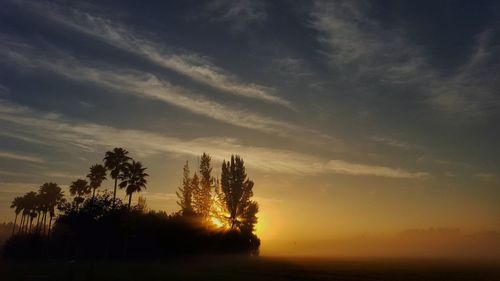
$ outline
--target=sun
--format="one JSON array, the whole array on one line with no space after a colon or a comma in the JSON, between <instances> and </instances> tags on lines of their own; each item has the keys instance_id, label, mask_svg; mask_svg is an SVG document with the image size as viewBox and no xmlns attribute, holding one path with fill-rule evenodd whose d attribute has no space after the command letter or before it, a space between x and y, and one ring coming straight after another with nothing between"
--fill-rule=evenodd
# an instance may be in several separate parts
<instances>
[{"instance_id":1,"label":"sun","mask_svg":"<svg viewBox=\"0 0 500 281\"><path fill-rule=\"evenodd\" d=\"M211 223L217 228L225 228L225 226L221 221L220 219L214 216L213 215L210 219Z\"/></svg>"}]
</instances>

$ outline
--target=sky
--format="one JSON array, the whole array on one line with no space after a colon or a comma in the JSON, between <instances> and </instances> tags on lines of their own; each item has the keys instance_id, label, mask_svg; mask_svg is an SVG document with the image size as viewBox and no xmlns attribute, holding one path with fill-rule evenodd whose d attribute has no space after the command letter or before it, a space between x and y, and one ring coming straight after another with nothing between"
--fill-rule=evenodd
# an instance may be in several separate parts
<instances>
[{"instance_id":1,"label":"sky","mask_svg":"<svg viewBox=\"0 0 500 281\"><path fill-rule=\"evenodd\" d=\"M248 0L178 1L50 1L3 0L0 5L0 221L10 221L15 216L9 206L13 197L38 188L44 181L56 182L65 188L73 181L86 175L90 165L101 162L105 152L115 147L126 147L132 157L145 165L150 176L145 196L150 208L170 212L178 211L175 192L181 181L183 164L188 161L195 170L199 155L207 151L213 158L214 172L219 174L221 161L237 153L245 160L249 177L255 182L254 195L260 206L257 234L264 240L319 240L403 232L409 229L458 229L464 233L500 231L500 82L500 4L496 1L253 1ZM112 188L112 181L108 180L103 188Z\"/></svg>"}]
</instances>

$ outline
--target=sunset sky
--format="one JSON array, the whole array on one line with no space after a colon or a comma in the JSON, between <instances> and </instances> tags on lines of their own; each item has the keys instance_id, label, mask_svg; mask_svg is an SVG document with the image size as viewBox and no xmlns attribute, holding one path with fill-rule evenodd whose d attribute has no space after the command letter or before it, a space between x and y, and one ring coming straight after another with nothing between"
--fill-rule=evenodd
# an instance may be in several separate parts
<instances>
[{"instance_id":1,"label":"sunset sky","mask_svg":"<svg viewBox=\"0 0 500 281\"><path fill-rule=\"evenodd\" d=\"M151 209L177 211L175 191L181 182L183 165L187 159L194 171L200 154L206 152L212 155L216 172L220 173L221 161L237 153L244 158L249 177L255 182L254 192L261 209L256 233L264 240L320 240L368 234L384 234L419 228L458 228L465 233L500 231L500 5L497 1L291 1L224 0L204 1L156 1L156 5L133 1L19 1L3 0L0 7L0 222L13 220L14 214L9 205L13 197L38 188L43 182L54 181L66 188L71 182L86 175L91 164L101 163L104 153L114 147L123 147L146 166L150 175L147 191L143 192ZM112 180L107 180L104 187L112 189Z\"/></svg>"}]
</instances>

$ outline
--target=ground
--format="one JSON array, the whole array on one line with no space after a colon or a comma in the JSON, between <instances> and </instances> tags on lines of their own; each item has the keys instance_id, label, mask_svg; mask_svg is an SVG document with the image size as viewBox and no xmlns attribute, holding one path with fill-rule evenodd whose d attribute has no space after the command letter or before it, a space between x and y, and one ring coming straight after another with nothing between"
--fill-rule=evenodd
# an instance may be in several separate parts
<instances>
[{"instance_id":1,"label":"ground","mask_svg":"<svg viewBox=\"0 0 500 281\"><path fill-rule=\"evenodd\" d=\"M74 280L170 280L311 280L347 280L351 281L400 280L410 281L415 280L430 281L437 280L441 281L448 280L495 281L500 279L500 263L488 262L400 259L334 259L247 257L211 257L186 258L173 260L121 262L113 261L12 261L5 260L0 261L0 280L48 280L52 281L61 280L69 281Z\"/></svg>"}]
</instances>

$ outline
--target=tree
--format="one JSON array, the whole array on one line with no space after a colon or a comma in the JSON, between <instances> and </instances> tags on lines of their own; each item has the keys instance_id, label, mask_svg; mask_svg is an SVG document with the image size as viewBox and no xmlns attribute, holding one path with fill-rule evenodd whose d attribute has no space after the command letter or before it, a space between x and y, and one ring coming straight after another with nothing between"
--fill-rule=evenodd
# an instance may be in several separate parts
<instances>
[{"instance_id":1,"label":"tree","mask_svg":"<svg viewBox=\"0 0 500 281\"><path fill-rule=\"evenodd\" d=\"M254 185L253 181L249 180L246 173L243 160L237 154L236 156L232 155L230 163L223 160L221 178L221 183L222 199L225 204L226 208L229 213L228 221L231 229L237 228L243 232L253 232L257 219L256 215L258 211L258 204L254 201L251 200L253 193L252 189Z\"/></svg>"},{"instance_id":2,"label":"tree","mask_svg":"<svg viewBox=\"0 0 500 281\"><path fill-rule=\"evenodd\" d=\"M45 207L44 212L45 210L44 221L43 219L44 233L45 233L46 218L46 214L49 213L50 218L48 226L48 232L50 232L52 224L53 217L55 216L55 210L56 206L60 206L65 200L64 197L64 193L61 188L56 183L48 182L50 183L45 183L40 187L39 192L40 197L43 198L43 202Z\"/></svg>"},{"instance_id":3,"label":"tree","mask_svg":"<svg viewBox=\"0 0 500 281\"><path fill-rule=\"evenodd\" d=\"M195 200L196 212L202 216L206 221L210 215L210 211L212 204L212 191L214 187L215 182L211 174L212 170L211 163L210 165L211 158L207 153L203 153L200 159L200 164L199 169L200 177L199 184L196 189L193 189L194 193Z\"/></svg>"},{"instance_id":4,"label":"tree","mask_svg":"<svg viewBox=\"0 0 500 281\"><path fill-rule=\"evenodd\" d=\"M32 224L34 218L38 216L36 210L38 202L38 195L37 193L32 191L27 193L23 196L24 204L25 207L23 211L23 215L25 216L27 220L25 224L26 232L31 232Z\"/></svg>"},{"instance_id":5,"label":"tree","mask_svg":"<svg viewBox=\"0 0 500 281\"><path fill-rule=\"evenodd\" d=\"M107 151L103 160L105 166L110 172L111 178L115 180L114 185L113 201L115 201L116 197L117 183L119 178L121 180L125 171L127 164L131 158L127 156L128 151L122 148L114 148L113 151Z\"/></svg>"},{"instance_id":6,"label":"tree","mask_svg":"<svg viewBox=\"0 0 500 281\"><path fill-rule=\"evenodd\" d=\"M143 167L141 162L137 161L132 161L132 163L128 163L123 176L123 181L119 184L120 188L126 188L126 193L129 197L129 202L128 204L129 210L131 205L131 199L134 192L141 192L142 188L146 188L147 181L146 179L149 175L144 171L148 168Z\"/></svg>"},{"instance_id":7,"label":"tree","mask_svg":"<svg viewBox=\"0 0 500 281\"><path fill-rule=\"evenodd\" d=\"M14 235L16 225L18 216L24 208L23 203L23 198L18 196L19 197L15 197L10 206L10 208L13 208L15 213L15 219L12 231L12 235Z\"/></svg>"},{"instance_id":8,"label":"tree","mask_svg":"<svg viewBox=\"0 0 500 281\"><path fill-rule=\"evenodd\" d=\"M181 207L181 211L183 215L191 215L194 213L193 206L193 192L191 182L189 164L187 160L183 168L183 175L182 184L176 192L178 199L177 204Z\"/></svg>"},{"instance_id":9,"label":"tree","mask_svg":"<svg viewBox=\"0 0 500 281\"><path fill-rule=\"evenodd\" d=\"M89 186L92 190L92 199L96 198L95 197L95 193L96 189L100 187L103 181L106 180L106 169L103 165L97 164L90 166L90 173L86 176L89 180Z\"/></svg>"},{"instance_id":10,"label":"tree","mask_svg":"<svg viewBox=\"0 0 500 281\"><path fill-rule=\"evenodd\" d=\"M88 195L90 192L90 188L87 181L83 179L78 179L70 184L70 195L75 196L74 201L77 207L84 201L84 196Z\"/></svg>"},{"instance_id":11,"label":"tree","mask_svg":"<svg viewBox=\"0 0 500 281\"><path fill-rule=\"evenodd\" d=\"M199 185L199 178L196 172L195 172L192 177L190 183L190 190L192 191L193 201L192 199L193 212L196 214L200 214L200 207L197 200L198 195L200 191L199 190L200 186Z\"/></svg>"}]
</instances>

